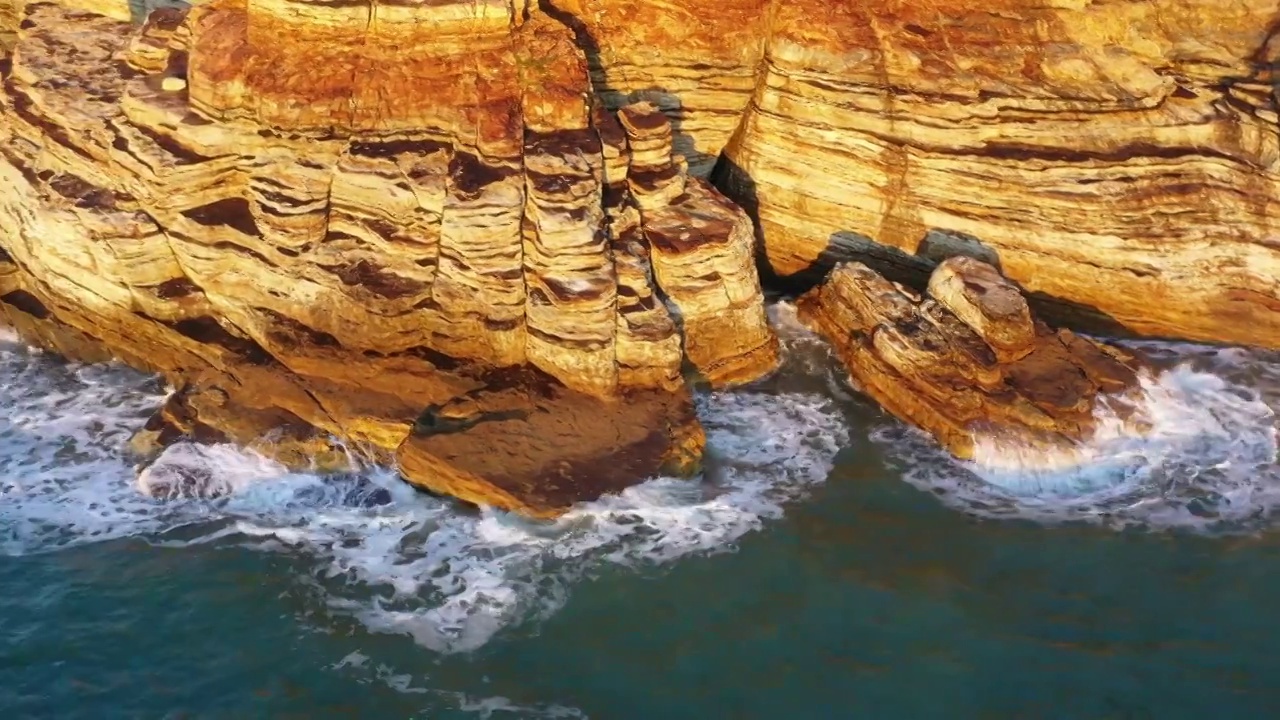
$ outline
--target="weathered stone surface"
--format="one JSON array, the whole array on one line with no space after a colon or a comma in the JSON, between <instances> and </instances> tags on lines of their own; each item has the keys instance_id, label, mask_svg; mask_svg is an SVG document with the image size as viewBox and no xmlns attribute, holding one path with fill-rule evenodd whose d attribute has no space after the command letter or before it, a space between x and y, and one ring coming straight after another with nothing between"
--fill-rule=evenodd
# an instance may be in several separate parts
<instances>
[{"instance_id":1,"label":"weathered stone surface","mask_svg":"<svg viewBox=\"0 0 1280 720\"><path fill-rule=\"evenodd\" d=\"M972 458L976 444L983 436L1013 445L1047 451L1045 457L1061 458L1088 439L1096 425L1099 400L1107 394L1122 394L1136 388L1138 361L1127 353L1064 330L1055 331L1027 315L1025 302L1014 287L989 265L962 256L941 262L930 283L931 297L917 298L861 263L840 264L823 284L803 296L798 303L801 318L831 342L860 387L893 414L928 431L959 458Z\"/></svg>"},{"instance_id":2,"label":"weathered stone surface","mask_svg":"<svg viewBox=\"0 0 1280 720\"><path fill-rule=\"evenodd\" d=\"M1120 0L1112 2L825 0L786 0L772 3L766 52L751 103L726 153L725 192L757 214L770 268L780 276L818 280L836 260L855 258L921 286L934 260L968 244L967 253L998 259L1000 269L1061 318L1094 320L1139 333L1280 347L1280 141L1275 93L1280 0Z\"/></svg>"},{"instance_id":3,"label":"weathered stone surface","mask_svg":"<svg viewBox=\"0 0 1280 720\"><path fill-rule=\"evenodd\" d=\"M627 178L630 190L640 209L644 234L652 251L652 265L658 284L678 310L685 337L685 355L701 376L715 385L740 383L758 377L760 367L777 367L779 347L759 299L759 282L753 255L753 227L746 215L701 179L686 178L683 166L670 161L670 126L654 104L642 103L624 108L618 115L632 148L632 171Z\"/></svg>"},{"instance_id":4,"label":"weathered stone surface","mask_svg":"<svg viewBox=\"0 0 1280 720\"><path fill-rule=\"evenodd\" d=\"M546 0L541 4L575 30L578 45L586 52L595 93L612 110L637 101L651 101L667 114L676 130L672 138L676 151L687 160L691 175L704 178L712 169L719 154L737 126L756 81L756 72L768 36L772 0L726 0L709 5L703 0Z\"/></svg>"},{"instance_id":5,"label":"weathered stone surface","mask_svg":"<svg viewBox=\"0 0 1280 720\"><path fill-rule=\"evenodd\" d=\"M591 99L587 63L569 27L534 9L497 0L386 6L289 2L214 0L187 11L158 10L140 28L62 5L28 4L0 97L0 295L5 316L29 338L77 357L113 356L165 374L179 391L134 445L146 455L179 438L223 439L257 447L291 463L340 464L335 438L399 460L407 480L472 501L544 516L659 472L693 469L703 440L680 369L685 358L716 385L753 380L776 366L776 341L765 323L746 216L703 182L676 193L650 193L654 171L670 186L686 187L684 163L670 154L670 121L647 105L640 135ZM688 225L700 234L672 244L673 227ZM681 327L659 298L665 292L685 318ZM714 275L721 290L715 298L696 284ZM449 430L431 429L425 414L438 413Z\"/></svg>"},{"instance_id":6,"label":"weathered stone surface","mask_svg":"<svg viewBox=\"0 0 1280 720\"><path fill-rule=\"evenodd\" d=\"M0 53L6 53L10 51L16 39L16 32L20 19L17 4L12 0L0 0Z\"/></svg>"},{"instance_id":7,"label":"weathered stone surface","mask_svg":"<svg viewBox=\"0 0 1280 720\"><path fill-rule=\"evenodd\" d=\"M1014 361L1026 356L1035 345L1036 331L1029 306L1019 290L993 267L964 255L942 262L933 273L928 284L928 293L960 320L978 333L1002 361Z\"/></svg>"},{"instance_id":8,"label":"weathered stone surface","mask_svg":"<svg viewBox=\"0 0 1280 720\"><path fill-rule=\"evenodd\" d=\"M461 497L494 496L492 503L516 508L532 516L547 516L581 498L581 488L590 485L600 493L621 491L637 480L663 473L689 475L697 470L705 440L685 396L661 390L647 390L631 393L624 404L601 405L598 401L528 372L494 378L486 387L441 406L430 406L414 425L412 433L398 450L399 465L408 478L430 478L430 488ZM597 448L619 448L603 457ZM520 443L509 442L512 437L524 438Z\"/></svg>"},{"instance_id":9,"label":"weathered stone surface","mask_svg":"<svg viewBox=\"0 0 1280 720\"><path fill-rule=\"evenodd\" d=\"M985 259L1027 291L1027 302L988 270L935 276L931 299L918 304L890 284L868 282L825 307L834 324L900 313L929 320L924 336L893 322L870 338L876 360L938 393L930 378L953 376L986 394L1017 386L1019 423L1045 425L1036 402L1077 407L1084 385L1041 382L1061 352L1098 373L1090 387L1122 391L1108 354L1073 334L1047 346L1030 308L1142 333L1280 347L1280 148L1275 91L1280 0L1178 0L931 2L760 0L440 0L415 4L294 0L213 0L188 11L161 10L136 29L123 22L154 2L63 0L60 5L0 1L0 31L17 30L18 47L0 61L0 295L4 314L32 340L86 360L109 354L166 373L201 420L240 443L268 423L367 444L412 465L453 467L456 487L489 488L505 505L537 514L554 511L523 477L481 482L482 467L441 462L437 452L496 425L486 421L424 441L412 430L424 411L492 390L496 370L523 369L556 384L513 428L535 447L558 432L547 419L598 402L603 424L644 448L647 468L684 456L697 431L673 432L659 453L614 410L629 403L674 429L689 416L683 366L715 384L749 381L777 365L777 344L766 323L751 254L753 233L774 275L817 280L837 260L853 256L920 287L940 260L959 254ZM759 221L757 227L703 179L724 147L716 184ZM541 451L512 449L513 467L544 468ZM615 486L622 476L592 485L580 472L582 498ZM950 346L955 368L938 364L934 344ZM297 456L325 450L298 433ZM632 452L599 447L598 459Z\"/></svg>"}]
</instances>

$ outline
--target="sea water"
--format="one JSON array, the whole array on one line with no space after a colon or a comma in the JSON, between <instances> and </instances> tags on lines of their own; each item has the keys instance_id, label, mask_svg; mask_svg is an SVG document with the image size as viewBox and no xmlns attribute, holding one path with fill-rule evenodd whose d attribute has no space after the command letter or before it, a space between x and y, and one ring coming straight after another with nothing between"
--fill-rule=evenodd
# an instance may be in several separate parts
<instances>
[{"instance_id":1,"label":"sea water","mask_svg":"<svg viewBox=\"0 0 1280 720\"><path fill-rule=\"evenodd\" d=\"M121 446L163 399L165 389L154 379L117 366L75 366L0 338L0 633L0 708L6 717L760 717L1269 717L1280 708L1271 606L1280 586L1274 507L1280 492L1273 407L1280 407L1280 357L1260 352L1164 344L1140 345L1164 368L1145 377L1139 410L1153 431L1135 440L1105 417L1081 461L1050 469L992 438L970 464L953 461L923 434L903 427L861 396L823 344L799 327L789 305L772 310L787 349L784 372L755 386L697 399L708 437L707 476L696 481L656 478L546 524L419 494L352 448L353 471L337 477L291 472L267 459L229 446L174 446L159 463L208 471L221 497L155 500L140 494Z\"/></svg>"}]
</instances>

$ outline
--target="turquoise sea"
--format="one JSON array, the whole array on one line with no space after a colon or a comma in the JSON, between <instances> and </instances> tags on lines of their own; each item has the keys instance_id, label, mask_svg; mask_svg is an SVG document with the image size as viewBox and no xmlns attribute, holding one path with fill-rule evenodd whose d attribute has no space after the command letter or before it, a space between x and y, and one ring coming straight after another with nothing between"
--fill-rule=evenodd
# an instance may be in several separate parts
<instances>
[{"instance_id":1,"label":"turquoise sea","mask_svg":"<svg viewBox=\"0 0 1280 720\"><path fill-rule=\"evenodd\" d=\"M1280 718L1280 530L1275 408L1280 408L1280 354L1149 342L1140 346L1166 368L1147 382L1144 410L1155 428L1142 442L1101 434L1089 466L1045 474L957 463L858 395L821 344L796 327L786 304L772 309L787 339L787 368L756 387L700 398L713 454L701 483L657 479L546 525L460 507L414 492L377 467L334 479L291 473L230 447L172 449L164 462L206 468L231 492L221 499L160 502L139 495L120 447L164 396L156 381L123 368L74 366L0 338L0 718L796 718ZM985 457L1016 461L1017 449L992 446Z\"/></svg>"}]
</instances>

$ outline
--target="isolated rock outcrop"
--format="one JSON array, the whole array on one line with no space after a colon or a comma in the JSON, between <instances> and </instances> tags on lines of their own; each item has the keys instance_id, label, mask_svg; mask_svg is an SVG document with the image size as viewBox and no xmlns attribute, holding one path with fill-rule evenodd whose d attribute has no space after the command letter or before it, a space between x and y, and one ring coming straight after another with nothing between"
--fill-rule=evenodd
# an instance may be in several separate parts
<instances>
[{"instance_id":1,"label":"isolated rock outcrop","mask_svg":"<svg viewBox=\"0 0 1280 720\"><path fill-rule=\"evenodd\" d=\"M133 444L147 455L181 438L250 443L294 462L341 463L336 438L397 459L408 481L473 501L542 516L665 471L687 472L696 467L703 440L681 365L715 387L752 380L777 366L778 342L766 323L747 216L672 155L672 125L656 107L641 102L613 113L592 100L586 59L568 25L521 3L464 0L410 6L213 0L189 10L159 9L140 27L60 4L28 4L12 59L4 64L0 117L0 309L27 337L77 358L109 354L165 374L179 390Z\"/></svg>"},{"instance_id":2,"label":"isolated rock outcrop","mask_svg":"<svg viewBox=\"0 0 1280 720\"><path fill-rule=\"evenodd\" d=\"M921 283L936 260L960 251L994 261L1054 318L1154 335L1280 347L1280 127L1277 123L1280 0L1118 0L1114 1L964 0L780 0L770 4L766 51L749 108L727 148L721 187L757 216L770 268L785 279L819 280L836 260L859 259L898 279Z\"/></svg>"},{"instance_id":3,"label":"isolated rock outcrop","mask_svg":"<svg viewBox=\"0 0 1280 720\"><path fill-rule=\"evenodd\" d=\"M1021 292L991 266L964 256L943 261L931 276L927 296L917 296L858 262L839 265L825 282L797 302L801 319L830 341L858 385L892 414L929 432L959 458L972 459L976 445L983 437L1016 447L1043 450L1045 458L1060 458L1090 438L1098 417L1099 403L1108 396L1122 396L1138 387L1138 360L1122 350L1064 330L1054 330L1034 318Z\"/></svg>"}]
</instances>

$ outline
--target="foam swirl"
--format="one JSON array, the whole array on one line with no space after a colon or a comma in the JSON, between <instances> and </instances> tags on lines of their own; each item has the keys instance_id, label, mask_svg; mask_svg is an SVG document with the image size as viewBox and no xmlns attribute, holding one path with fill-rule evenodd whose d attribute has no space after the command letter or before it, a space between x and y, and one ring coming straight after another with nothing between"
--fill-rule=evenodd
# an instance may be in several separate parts
<instances>
[{"instance_id":1,"label":"foam swirl","mask_svg":"<svg viewBox=\"0 0 1280 720\"><path fill-rule=\"evenodd\" d=\"M381 467L335 476L291 472L269 459L228 446L173 445L156 462L146 481L166 483L165 477L199 477L202 490L160 502L136 491L133 470L120 454L127 437L163 399L162 388L152 379L119 367L77 367L15 345L0 351L0 399L14 410L0 428L1 553L47 552L76 544L134 536L171 547L232 545L309 557L325 600L334 611L354 617L375 632L410 634L422 646L444 653L478 649L504 628L543 619L564 605L576 580L602 566L655 567L692 554L729 551L737 539L783 513L783 506L826 478L836 452L848 440L843 415L831 400L815 393L753 390L700 397L697 408L708 433L707 472L702 480L657 479L574 509L554 523L539 523L487 509L469 513L454 503L421 494Z\"/></svg>"},{"instance_id":2,"label":"foam swirl","mask_svg":"<svg viewBox=\"0 0 1280 720\"><path fill-rule=\"evenodd\" d=\"M890 446L907 482L938 495L946 504L979 516L1027 518L1045 522L1084 521L1131 528L1160 529L1180 528L1211 532L1250 532L1272 524L1280 504L1280 481L1275 408L1280 400L1280 365L1273 353L1180 344L1134 343L1167 368L1144 377L1134 410L1151 429L1140 437L1128 432L1114 405L1100 408L1098 431L1075 457L1047 458L1037 452L990 438L979 444L974 462L959 464L918 433L899 426L881 426L872 433L873 440Z\"/></svg>"}]
</instances>

